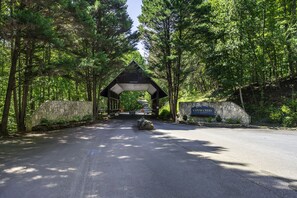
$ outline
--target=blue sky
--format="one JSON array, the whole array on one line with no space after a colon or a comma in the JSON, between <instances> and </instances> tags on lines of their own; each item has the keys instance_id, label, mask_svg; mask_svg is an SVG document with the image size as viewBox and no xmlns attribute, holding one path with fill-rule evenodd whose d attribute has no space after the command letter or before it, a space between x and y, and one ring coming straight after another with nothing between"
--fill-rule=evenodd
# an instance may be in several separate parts
<instances>
[{"instance_id":1,"label":"blue sky","mask_svg":"<svg viewBox=\"0 0 297 198\"><path fill-rule=\"evenodd\" d=\"M135 31L137 30L137 26L139 25L139 22L137 17L141 14L141 10L142 0L127 0L128 9L127 10L129 15L133 21L133 26L132 30ZM143 46L140 42L137 46L141 54L144 56L144 51Z\"/></svg>"}]
</instances>

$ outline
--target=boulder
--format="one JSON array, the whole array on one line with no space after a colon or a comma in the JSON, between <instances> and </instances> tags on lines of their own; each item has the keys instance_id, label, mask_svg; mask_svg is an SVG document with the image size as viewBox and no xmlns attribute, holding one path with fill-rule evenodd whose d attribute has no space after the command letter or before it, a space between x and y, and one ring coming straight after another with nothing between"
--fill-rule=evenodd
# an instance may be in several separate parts
<instances>
[{"instance_id":1,"label":"boulder","mask_svg":"<svg viewBox=\"0 0 297 198\"><path fill-rule=\"evenodd\" d=\"M146 120L146 119L142 117L142 118L137 121L137 125L139 130L153 130L154 128L154 126L152 122L148 120Z\"/></svg>"}]
</instances>

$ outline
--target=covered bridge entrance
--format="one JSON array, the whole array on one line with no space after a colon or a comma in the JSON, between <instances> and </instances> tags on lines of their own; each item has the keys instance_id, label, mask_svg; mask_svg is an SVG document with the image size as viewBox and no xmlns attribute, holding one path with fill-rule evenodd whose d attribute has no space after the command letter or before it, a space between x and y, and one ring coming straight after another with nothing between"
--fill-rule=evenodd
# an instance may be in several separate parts
<instances>
[{"instance_id":1,"label":"covered bridge entrance","mask_svg":"<svg viewBox=\"0 0 297 198\"><path fill-rule=\"evenodd\" d=\"M120 111L120 96L122 92L127 91L147 91L151 96L152 106L151 104L152 110L152 114L157 116L159 112L159 99L167 96L167 94L154 82L136 62L132 61L127 68L116 77L106 88L101 91L101 96L108 98L107 103L107 108L108 114L116 113Z\"/></svg>"}]
</instances>

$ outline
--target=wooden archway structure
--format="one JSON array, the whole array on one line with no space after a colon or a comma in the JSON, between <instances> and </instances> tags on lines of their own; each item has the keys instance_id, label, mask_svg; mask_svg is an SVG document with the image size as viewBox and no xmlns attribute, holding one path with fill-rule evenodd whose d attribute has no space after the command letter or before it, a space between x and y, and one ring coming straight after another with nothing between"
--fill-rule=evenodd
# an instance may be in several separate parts
<instances>
[{"instance_id":1,"label":"wooden archway structure","mask_svg":"<svg viewBox=\"0 0 297 198\"><path fill-rule=\"evenodd\" d=\"M162 90L160 86L157 85L135 61L132 61L125 70L120 73L108 86L101 91L101 96L108 98L107 103L107 108L108 114L119 112L120 108L120 96L122 92L127 91L147 91L151 95L152 103L152 113L157 116L159 113L159 99L167 96L167 94Z\"/></svg>"}]
</instances>

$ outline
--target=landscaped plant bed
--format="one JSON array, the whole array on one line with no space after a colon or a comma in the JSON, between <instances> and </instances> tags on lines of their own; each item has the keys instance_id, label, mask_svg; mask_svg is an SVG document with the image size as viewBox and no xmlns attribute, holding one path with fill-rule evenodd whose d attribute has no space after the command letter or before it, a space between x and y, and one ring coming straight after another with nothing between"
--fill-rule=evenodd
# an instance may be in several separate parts
<instances>
[{"instance_id":1,"label":"landscaped plant bed","mask_svg":"<svg viewBox=\"0 0 297 198\"><path fill-rule=\"evenodd\" d=\"M293 127L295 128L286 127L282 127L272 126L267 125L269 126L260 126L260 128L265 128L275 130L282 130L293 131L297 131L297 128Z\"/></svg>"},{"instance_id":2,"label":"landscaped plant bed","mask_svg":"<svg viewBox=\"0 0 297 198\"><path fill-rule=\"evenodd\" d=\"M212 123L206 122L202 122L198 124L201 126L214 127L229 128L258 128L260 127L249 125L238 124L222 123Z\"/></svg>"},{"instance_id":3,"label":"landscaped plant bed","mask_svg":"<svg viewBox=\"0 0 297 198\"><path fill-rule=\"evenodd\" d=\"M92 121L80 121L78 122L70 122L61 124L45 125L38 125L33 127L32 130L33 131L49 131L63 129L67 128L71 128L76 127L83 126L95 123Z\"/></svg>"},{"instance_id":4,"label":"landscaped plant bed","mask_svg":"<svg viewBox=\"0 0 297 198\"><path fill-rule=\"evenodd\" d=\"M297 131L297 128L280 127L272 126L266 125L268 126L262 125L246 125L238 124L220 123L214 123L216 122L211 123L207 122L191 123L183 121L178 122L182 124L194 125L210 127L217 128L221 127L222 128L243 128L260 129L267 129L278 130L282 130Z\"/></svg>"},{"instance_id":5,"label":"landscaped plant bed","mask_svg":"<svg viewBox=\"0 0 297 198\"><path fill-rule=\"evenodd\" d=\"M196 123L192 122L180 121L179 123L191 125L196 125L200 126L213 127L220 128L218 127L225 128L260 128L259 126L249 125L237 124L233 124L218 122L220 123L216 122L211 122L213 123L207 122L198 122Z\"/></svg>"}]
</instances>

